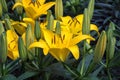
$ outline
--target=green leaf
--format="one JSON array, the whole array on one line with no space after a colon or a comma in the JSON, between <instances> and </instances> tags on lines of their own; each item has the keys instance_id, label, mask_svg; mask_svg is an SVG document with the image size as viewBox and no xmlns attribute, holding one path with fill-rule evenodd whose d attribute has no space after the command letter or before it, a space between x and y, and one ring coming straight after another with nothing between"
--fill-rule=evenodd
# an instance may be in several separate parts
<instances>
[{"instance_id":1,"label":"green leaf","mask_svg":"<svg viewBox=\"0 0 120 80\"><path fill-rule=\"evenodd\" d=\"M90 76L83 79L84 80L100 80L96 77L94 76Z\"/></svg>"},{"instance_id":2,"label":"green leaf","mask_svg":"<svg viewBox=\"0 0 120 80\"><path fill-rule=\"evenodd\" d=\"M10 74L6 75L0 78L0 80L19 80L13 75Z\"/></svg>"},{"instance_id":3,"label":"green leaf","mask_svg":"<svg viewBox=\"0 0 120 80\"><path fill-rule=\"evenodd\" d=\"M28 71L24 73L18 77L18 80L24 80L31 77L35 76L39 74L39 72L29 71ZM11 80L12 80L12 79L11 78Z\"/></svg>"},{"instance_id":4,"label":"green leaf","mask_svg":"<svg viewBox=\"0 0 120 80\"><path fill-rule=\"evenodd\" d=\"M18 66L19 60L20 62L20 58L17 59L7 64L6 69L7 67L7 72L13 72L17 65L19 68L20 66Z\"/></svg>"}]
</instances>

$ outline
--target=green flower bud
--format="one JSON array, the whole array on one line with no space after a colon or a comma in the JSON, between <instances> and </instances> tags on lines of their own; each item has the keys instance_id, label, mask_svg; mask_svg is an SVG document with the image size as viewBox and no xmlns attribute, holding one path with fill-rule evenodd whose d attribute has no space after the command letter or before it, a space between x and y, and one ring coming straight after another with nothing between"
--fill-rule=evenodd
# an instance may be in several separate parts
<instances>
[{"instance_id":1,"label":"green flower bud","mask_svg":"<svg viewBox=\"0 0 120 80\"><path fill-rule=\"evenodd\" d=\"M95 48L93 62L95 63L99 63L101 60L104 54L106 47L106 43L107 39L106 36L106 32L104 31L103 30L98 40Z\"/></svg>"},{"instance_id":2,"label":"green flower bud","mask_svg":"<svg viewBox=\"0 0 120 80\"><path fill-rule=\"evenodd\" d=\"M35 27L34 31L35 29L34 33L37 40L39 40L41 36L41 32L39 20L38 22L36 19L35 23Z\"/></svg>"},{"instance_id":3,"label":"green flower bud","mask_svg":"<svg viewBox=\"0 0 120 80\"><path fill-rule=\"evenodd\" d=\"M2 8L3 12L7 13L8 11L6 0L0 0L1 5L2 3Z\"/></svg>"},{"instance_id":4,"label":"green flower bud","mask_svg":"<svg viewBox=\"0 0 120 80\"><path fill-rule=\"evenodd\" d=\"M57 21L55 31L57 34L61 34L61 29L60 22Z\"/></svg>"},{"instance_id":5,"label":"green flower bud","mask_svg":"<svg viewBox=\"0 0 120 80\"><path fill-rule=\"evenodd\" d=\"M19 37L18 42L18 47L20 58L23 60L21 61L26 61L27 59L27 55L26 50L24 44L24 43L21 37Z\"/></svg>"},{"instance_id":6,"label":"green flower bud","mask_svg":"<svg viewBox=\"0 0 120 80\"><path fill-rule=\"evenodd\" d=\"M5 21L5 28L8 30L13 30L14 31L12 26L11 25L10 20L6 18Z\"/></svg>"},{"instance_id":7,"label":"green flower bud","mask_svg":"<svg viewBox=\"0 0 120 80\"><path fill-rule=\"evenodd\" d=\"M29 45L34 42L34 35L32 31L32 27L29 23L26 30L26 39L25 37L26 41L26 45L28 57L31 61L34 57L35 55L35 50L33 49L32 48L29 52L28 49Z\"/></svg>"},{"instance_id":8,"label":"green flower bud","mask_svg":"<svg viewBox=\"0 0 120 80\"><path fill-rule=\"evenodd\" d=\"M2 32L3 33L5 31L3 25L1 21L0 22L0 36Z\"/></svg>"},{"instance_id":9,"label":"green flower bud","mask_svg":"<svg viewBox=\"0 0 120 80\"><path fill-rule=\"evenodd\" d=\"M63 14L63 4L62 0L56 0L55 9L55 13L56 19L58 19L59 20L61 16L62 18Z\"/></svg>"},{"instance_id":10,"label":"green flower bud","mask_svg":"<svg viewBox=\"0 0 120 80\"><path fill-rule=\"evenodd\" d=\"M90 20L88 10L86 7L84 11L84 16L83 21L82 30L83 34L90 34Z\"/></svg>"},{"instance_id":11,"label":"green flower bud","mask_svg":"<svg viewBox=\"0 0 120 80\"><path fill-rule=\"evenodd\" d=\"M3 14L2 9L2 4L0 2L0 19L2 16L2 12Z\"/></svg>"},{"instance_id":12,"label":"green flower bud","mask_svg":"<svg viewBox=\"0 0 120 80\"><path fill-rule=\"evenodd\" d=\"M7 58L8 51L7 44L7 40L6 33L4 31L0 36L0 61L1 63L5 63Z\"/></svg>"},{"instance_id":13,"label":"green flower bud","mask_svg":"<svg viewBox=\"0 0 120 80\"><path fill-rule=\"evenodd\" d=\"M114 56L115 46L116 40L114 36L110 41L109 50L108 55L109 53L109 59L112 59Z\"/></svg>"},{"instance_id":14,"label":"green flower bud","mask_svg":"<svg viewBox=\"0 0 120 80\"><path fill-rule=\"evenodd\" d=\"M52 32L53 30L54 22L54 18L51 12L49 10L48 14L47 19L48 24L47 22L47 29L51 30Z\"/></svg>"},{"instance_id":15,"label":"green flower bud","mask_svg":"<svg viewBox=\"0 0 120 80\"><path fill-rule=\"evenodd\" d=\"M115 30L115 26L114 23L111 22L109 26L109 28L107 34L107 50L106 48L107 56L107 62L109 62L109 60L113 58L115 49L116 40L114 36L113 35L113 31Z\"/></svg>"},{"instance_id":16,"label":"green flower bud","mask_svg":"<svg viewBox=\"0 0 120 80\"><path fill-rule=\"evenodd\" d=\"M88 7L88 11L90 19L91 21L93 14L94 10L94 6L95 0L90 0Z\"/></svg>"}]
</instances>

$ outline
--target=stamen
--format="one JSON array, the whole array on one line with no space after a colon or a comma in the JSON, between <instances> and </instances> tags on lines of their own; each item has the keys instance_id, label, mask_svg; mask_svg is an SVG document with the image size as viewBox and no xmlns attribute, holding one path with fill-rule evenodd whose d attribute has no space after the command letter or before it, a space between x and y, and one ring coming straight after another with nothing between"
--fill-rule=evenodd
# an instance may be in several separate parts
<instances>
[{"instance_id":1,"label":"stamen","mask_svg":"<svg viewBox=\"0 0 120 80\"><path fill-rule=\"evenodd\" d=\"M36 3L37 5L38 9L40 5L41 6L40 2L37 0L31 0L31 3L30 1L29 5L32 4L33 4L34 7L35 5Z\"/></svg>"},{"instance_id":2,"label":"stamen","mask_svg":"<svg viewBox=\"0 0 120 80\"><path fill-rule=\"evenodd\" d=\"M63 41L65 38L65 33L63 36Z\"/></svg>"},{"instance_id":3,"label":"stamen","mask_svg":"<svg viewBox=\"0 0 120 80\"><path fill-rule=\"evenodd\" d=\"M55 36L55 34L53 39L55 40L53 40L55 45L56 41Z\"/></svg>"}]
</instances>

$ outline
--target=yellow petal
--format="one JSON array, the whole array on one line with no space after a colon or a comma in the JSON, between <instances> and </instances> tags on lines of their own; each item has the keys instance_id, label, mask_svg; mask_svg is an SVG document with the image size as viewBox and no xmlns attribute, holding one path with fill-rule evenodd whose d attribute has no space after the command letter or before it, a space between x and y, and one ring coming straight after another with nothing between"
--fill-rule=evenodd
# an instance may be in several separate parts
<instances>
[{"instance_id":1,"label":"yellow petal","mask_svg":"<svg viewBox=\"0 0 120 80\"><path fill-rule=\"evenodd\" d=\"M65 16L67 17L61 17L62 24L67 24L71 22L72 20L73 19L69 16Z\"/></svg>"},{"instance_id":2,"label":"yellow petal","mask_svg":"<svg viewBox=\"0 0 120 80\"><path fill-rule=\"evenodd\" d=\"M97 31L98 35L100 35L98 27L94 24L90 24L90 30L94 30Z\"/></svg>"},{"instance_id":3,"label":"yellow petal","mask_svg":"<svg viewBox=\"0 0 120 80\"><path fill-rule=\"evenodd\" d=\"M23 18L23 21L26 23L31 23L31 24L34 28L35 22L32 18L31 18Z\"/></svg>"},{"instance_id":4,"label":"yellow petal","mask_svg":"<svg viewBox=\"0 0 120 80\"><path fill-rule=\"evenodd\" d=\"M70 45L74 45L86 39L95 40L94 38L88 35L79 35L75 37L71 40L71 41Z\"/></svg>"},{"instance_id":5,"label":"yellow petal","mask_svg":"<svg viewBox=\"0 0 120 80\"><path fill-rule=\"evenodd\" d=\"M76 60L79 59L79 49L77 45L73 46L67 48L69 49Z\"/></svg>"},{"instance_id":6,"label":"yellow petal","mask_svg":"<svg viewBox=\"0 0 120 80\"><path fill-rule=\"evenodd\" d=\"M45 41L41 40L38 41L40 42L35 42L31 44L30 43L29 49L32 48L36 47L41 48L43 48L44 55L47 55L49 50L49 48Z\"/></svg>"},{"instance_id":7,"label":"yellow petal","mask_svg":"<svg viewBox=\"0 0 120 80\"><path fill-rule=\"evenodd\" d=\"M25 39L26 35L25 31L22 35L22 38L24 42L24 45L26 45L26 37Z\"/></svg>"},{"instance_id":8,"label":"yellow petal","mask_svg":"<svg viewBox=\"0 0 120 80\"><path fill-rule=\"evenodd\" d=\"M65 48L61 49L57 48L51 48L50 51L49 51L52 56L59 61L60 61L64 62L69 54L69 50Z\"/></svg>"},{"instance_id":9,"label":"yellow petal","mask_svg":"<svg viewBox=\"0 0 120 80\"><path fill-rule=\"evenodd\" d=\"M11 24L17 32L18 33L21 35L25 32L27 25L25 23L14 21L15 22L11 22L13 23Z\"/></svg>"},{"instance_id":10,"label":"yellow petal","mask_svg":"<svg viewBox=\"0 0 120 80\"><path fill-rule=\"evenodd\" d=\"M51 31L46 29L42 29L44 37L44 38L46 42L49 46L52 44L52 40L54 36L54 33Z\"/></svg>"},{"instance_id":11,"label":"yellow petal","mask_svg":"<svg viewBox=\"0 0 120 80\"><path fill-rule=\"evenodd\" d=\"M42 6L44 4L46 0L38 0Z\"/></svg>"},{"instance_id":12,"label":"yellow petal","mask_svg":"<svg viewBox=\"0 0 120 80\"><path fill-rule=\"evenodd\" d=\"M83 14L79 14L81 15L77 15L75 18L80 22L81 26L83 22L83 16L84 18Z\"/></svg>"},{"instance_id":13,"label":"yellow petal","mask_svg":"<svg viewBox=\"0 0 120 80\"><path fill-rule=\"evenodd\" d=\"M54 4L55 6L55 2L51 2L44 4L38 8L34 8L35 12L36 10L36 15L34 12L32 16L33 16L33 19L35 19L39 17L40 15L45 14L46 14L47 10L53 6Z\"/></svg>"},{"instance_id":14,"label":"yellow petal","mask_svg":"<svg viewBox=\"0 0 120 80\"><path fill-rule=\"evenodd\" d=\"M17 2L17 4L16 2L12 8L13 11L16 7L21 6L23 7L23 4L19 2Z\"/></svg>"},{"instance_id":15,"label":"yellow petal","mask_svg":"<svg viewBox=\"0 0 120 80\"><path fill-rule=\"evenodd\" d=\"M72 38L73 34L69 32L65 31L62 31L61 34L62 41L63 43L63 47L64 45L69 46L70 41Z\"/></svg>"},{"instance_id":16,"label":"yellow petal","mask_svg":"<svg viewBox=\"0 0 120 80\"><path fill-rule=\"evenodd\" d=\"M17 59L19 57L19 53L18 50L14 50L16 51L8 51L8 57L12 59L13 60Z\"/></svg>"},{"instance_id":17,"label":"yellow petal","mask_svg":"<svg viewBox=\"0 0 120 80\"><path fill-rule=\"evenodd\" d=\"M17 41L18 40L18 36L17 35L14 31L10 30L7 30L7 43L9 44L13 41Z\"/></svg>"}]
</instances>

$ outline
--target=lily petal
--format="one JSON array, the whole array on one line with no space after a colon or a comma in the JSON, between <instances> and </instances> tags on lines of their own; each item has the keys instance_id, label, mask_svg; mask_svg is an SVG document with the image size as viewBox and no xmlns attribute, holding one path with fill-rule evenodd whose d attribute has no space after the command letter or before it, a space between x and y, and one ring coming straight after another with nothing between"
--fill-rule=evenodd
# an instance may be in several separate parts
<instances>
[{"instance_id":1,"label":"lily petal","mask_svg":"<svg viewBox=\"0 0 120 80\"><path fill-rule=\"evenodd\" d=\"M12 59L12 60L16 60L19 56L19 54L18 50L13 51L11 52L12 51L8 51L8 57Z\"/></svg>"},{"instance_id":2,"label":"lily petal","mask_svg":"<svg viewBox=\"0 0 120 80\"><path fill-rule=\"evenodd\" d=\"M13 11L16 7L20 6L24 7L22 3L18 2L17 3L16 2L12 8Z\"/></svg>"},{"instance_id":3,"label":"lily petal","mask_svg":"<svg viewBox=\"0 0 120 80\"><path fill-rule=\"evenodd\" d=\"M57 48L51 48L49 52L50 52L51 55L59 61L60 61L64 62L69 54L69 50L65 48L61 49Z\"/></svg>"},{"instance_id":4,"label":"lily petal","mask_svg":"<svg viewBox=\"0 0 120 80\"><path fill-rule=\"evenodd\" d=\"M82 41L83 40L87 39L94 40L96 40L94 38L88 35L79 35L75 37L71 40L71 41L70 45L74 45Z\"/></svg>"},{"instance_id":5,"label":"lily petal","mask_svg":"<svg viewBox=\"0 0 120 80\"><path fill-rule=\"evenodd\" d=\"M69 49L76 60L79 58L79 53L80 55L79 50L79 49L77 45L73 46L67 48Z\"/></svg>"},{"instance_id":6,"label":"lily petal","mask_svg":"<svg viewBox=\"0 0 120 80\"><path fill-rule=\"evenodd\" d=\"M39 40L39 42L35 42L31 44L30 43L29 49L32 48L36 47L41 48L43 48L44 55L47 55L49 50L49 48L45 41L43 40Z\"/></svg>"},{"instance_id":7,"label":"lily petal","mask_svg":"<svg viewBox=\"0 0 120 80\"><path fill-rule=\"evenodd\" d=\"M54 35L55 34L51 31L46 29L42 29L44 37L45 40L48 45L51 45L52 43L52 39Z\"/></svg>"},{"instance_id":8,"label":"lily petal","mask_svg":"<svg viewBox=\"0 0 120 80\"><path fill-rule=\"evenodd\" d=\"M90 24L90 30L94 30L97 31L98 35L100 35L98 27L94 24Z\"/></svg>"}]
</instances>

